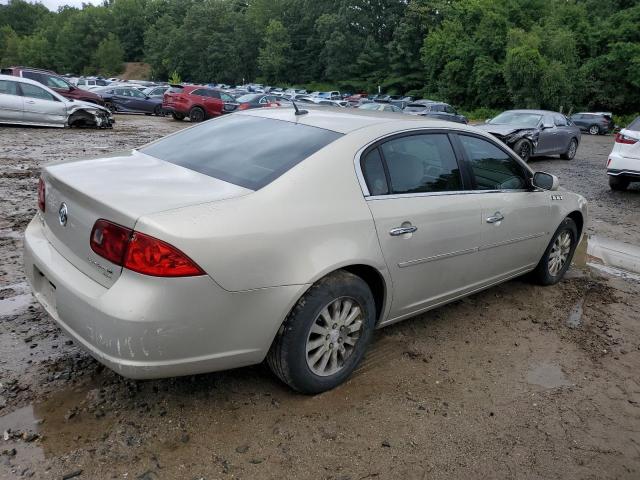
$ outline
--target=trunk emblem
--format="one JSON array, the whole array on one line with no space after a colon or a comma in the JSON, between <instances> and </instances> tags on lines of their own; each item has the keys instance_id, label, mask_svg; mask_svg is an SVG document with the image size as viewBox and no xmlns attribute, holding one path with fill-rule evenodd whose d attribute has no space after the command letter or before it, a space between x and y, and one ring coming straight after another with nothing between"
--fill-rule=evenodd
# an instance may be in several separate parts
<instances>
[{"instance_id":1,"label":"trunk emblem","mask_svg":"<svg viewBox=\"0 0 640 480\"><path fill-rule=\"evenodd\" d=\"M68 218L68 209L66 203L62 202L60 205L58 213L58 217L60 225L65 226L66 226Z\"/></svg>"}]
</instances>

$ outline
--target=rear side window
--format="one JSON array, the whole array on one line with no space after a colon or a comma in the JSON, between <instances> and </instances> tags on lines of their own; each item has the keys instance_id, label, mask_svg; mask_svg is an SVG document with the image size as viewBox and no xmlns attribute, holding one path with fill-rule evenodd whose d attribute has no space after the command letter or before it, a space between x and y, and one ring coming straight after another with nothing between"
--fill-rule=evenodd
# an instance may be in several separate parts
<instances>
[{"instance_id":1,"label":"rear side window","mask_svg":"<svg viewBox=\"0 0 640 480\"><path fill-rule=\"evenodd\" d=\"M398 194L450 191L462 190L462 186L460 172L452 146L446 134L421 134L397 138L384 143L380 148L388 169L391 186L391 193Z\"/></svg>"},{"instance_id":2,"label":"rear side window","mask_svg":"<svg viewBox=\"0 0 640 480\"><path fill-rule=\"evenodd\" d=\"M14 95L18 95L17 89L16 82L4 80L0 80L0 94Z\"/></svg>"},{"instance_id":3,"label":"rear side window","mask_svg":"<svg viewBox=\"0 0 640 480\"><path fill-rule=\"evenodd\" d=\"M370 194L374 196L381 195L385 195L389 193L387 181L381 156L377 148L368 152L362 161L362 171Z\"/></svg>"},{"instance_id":4,"label":"rear side window","mask_svg":"<svg viewBox=\"0 0 640 480\"><path fill-rule=\"evenodd\" d=\"M320 128L278 120L241 115L232 115L206 122L196 127L185 130L157 141L141 149L144 153L177 165L256 191L268 184L311 155L342 136L342 134Z\"/></svg>"},{"instance_id":5,"label":"rear side window","mask_svg":"<svg viewBox=\"0 0 640 480\"><path fill-rule=\"evenodd\" d=\"M486 140L465 135L458 136L466 152L475 182L475 190L518 190L526 188L525 174L522 166L501 149Z\"/></svg>"}]
</instances>

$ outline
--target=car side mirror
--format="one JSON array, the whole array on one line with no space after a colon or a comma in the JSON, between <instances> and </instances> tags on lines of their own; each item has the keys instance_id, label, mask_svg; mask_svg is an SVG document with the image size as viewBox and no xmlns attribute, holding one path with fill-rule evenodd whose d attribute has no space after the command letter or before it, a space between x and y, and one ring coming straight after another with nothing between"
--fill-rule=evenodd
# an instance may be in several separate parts
<instances>
[{"instance_id":1,"label":"car side mirror","mask_svg":"<svg viewBox=\"0 0 640 480\"><path fill-rule=\"evenodd\" d=\"M540 188L545 190L554 191L558 190L559 184L559 179L554 175L549 174L545 172L535 172L532 181L532 185L537 188Z\"/></svg>"},{"instance_id":2,"label":"car side mirror","mask_svg":"<svg viewBox=\"0 0 640 480\"><path fill-rule=\"evenodd\" d=\"M489 119L486 119L484 123L487 124L489 124L491 120L491 118L487 118Z\"/></svg>"},{"instance_id":3,"label":"car side mirror","mask_svg":"<svg viewBox=\"0 0 640 480\"><path fill-rule=\"evenodd\" d=\"M551 123L544 123L543 121L542 128L543 129L547 129L552 128L555 126Z\"/></svg>"}]
</instances>

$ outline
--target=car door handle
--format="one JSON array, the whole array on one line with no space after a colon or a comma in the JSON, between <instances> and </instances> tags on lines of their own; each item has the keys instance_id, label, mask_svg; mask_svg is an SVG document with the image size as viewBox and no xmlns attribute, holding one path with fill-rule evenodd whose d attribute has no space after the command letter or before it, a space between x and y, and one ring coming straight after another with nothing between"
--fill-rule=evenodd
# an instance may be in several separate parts
<instances>
[{"instance_id":1,"label":"car door handle","mask_svg":"<svg viewBox=\"0 0 640 480\"><path fill-rule=\"evenodd\" d=\"M35 104L36 102L32 100L28 100L26 101L25 102L25 103L30 104Z\"/></svg>"},{"instance_id":2,"label":"car door handle","mask_svg":"<svg viewBox=\"0 0 640 480\"><path fill-rule=\"evenodd\" d=\"M499 212L494 212L496 213L492 216L486 218L486 223L490 223L491 224L499 222L503 220L504 218L504 216Z\"/></svg>"},{"instance_id":3,"label":"car door handle","mask_svg":"<svg viewBox=\"0 0 640 480\"><path fill-rule=\"evenodd\" d=\"M397 227L390 230L389 233L392 236L398 236L402 235L416 232L418 228L415 226L406 226L402 227Z\"/></svg>"}]
</instances>

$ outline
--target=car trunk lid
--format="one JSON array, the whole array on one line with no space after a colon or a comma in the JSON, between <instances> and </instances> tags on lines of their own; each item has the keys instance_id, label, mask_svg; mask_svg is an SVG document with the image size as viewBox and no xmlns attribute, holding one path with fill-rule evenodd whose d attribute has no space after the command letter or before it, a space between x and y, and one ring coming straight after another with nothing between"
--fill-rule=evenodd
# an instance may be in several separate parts
<instances>
[{"instance_id":1,"label":"car trunk lid","mask_svg":"<svg viewBox=\"0 0 640 480\"><path fill-rule=\"evenodd\" d=\"M251 190L163 161L134 150L127 153L97 159L67 162L49 166L44 169L46 207L43 215L46 236L55 248L74 266L97 282L106 287L110 287L120 275L122 268L97 255L90 247L90 237L93 226L98 219L103 218L133 230L139 216L196 204L211 202L248 194Z\"/></svg>"}]
</instances>

